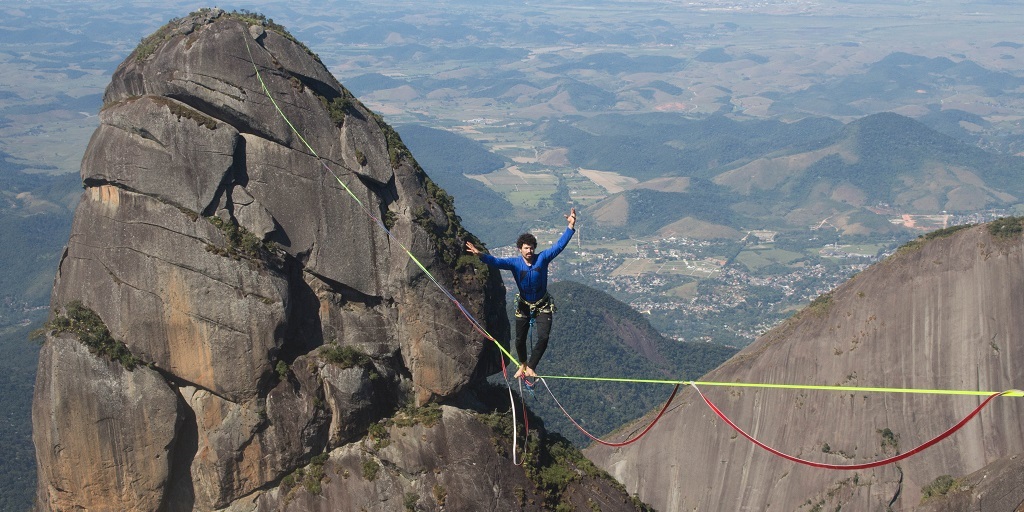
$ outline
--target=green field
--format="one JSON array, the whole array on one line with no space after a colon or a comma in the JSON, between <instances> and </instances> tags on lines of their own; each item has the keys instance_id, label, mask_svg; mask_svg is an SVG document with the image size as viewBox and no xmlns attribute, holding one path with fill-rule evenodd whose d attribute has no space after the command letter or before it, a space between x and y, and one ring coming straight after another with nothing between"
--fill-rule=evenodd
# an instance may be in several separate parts
<instances>
[{"instance_id":1,"label":"green field","mask_svg":"<svg viewBox=\"0 0 1024 512\"><path fill-rule=\"evenodd\" d=\"M697 292L698 282L689 282L671 289L666 292L666 294L683 299L692 299L697 296Z\"/></svg>"},{"instance_id":2,"label":"green field","mask_svg":"<svg viewBox=\"0 0 1024 512\"><path fill-rule=\"evenodd\" d=\"M858 244L843 246L839 246L848 253L861 255L872 256L876 255L881 250L888 248L889 244L878 243L876 244Z\"/></svg>"},{"instance_id":3,"label":"green field","mask_svg":"<svg viewBox=\"0 0 1024 512\"><path fill-rule=\"evenodd\" d=\"M712 276L719 270L719 266L707 260L701 261L673 260L660 262L654 259L646 258L626 258L622 265L612 272L611 277L628 276L636 276L647 273L697 277L704 278Z\"/></svg>"},{"instance_id":4,"label":"green field","mask_svg":"<svg viewBox=\"0 0 1024 512\"><path fill-rule=\"evenodd\" d=\"M781 249L769 248L745 249L737 256L736 261L744 265L752 271L774 264L781 264L785 265L805 256L800 253Z\"/></svg>"},{"instance_id":5,"label":"green field","mask_svg":"<svg viewBox=\"0 0 1024 512\"><path fill-rule=\"evenodd\" d=\"M563 176L569 190L570 196L574 203L579 206L589 206L596 203L608 196L608 192L603 188L599 186L589 179L582 175L574 172Z\"/></svg>"},{"instance_id":6,"label":"green field","mask_svg":"<svg viewBox=\"0 0 1024 512\"><path fill-rule=\"evenodd\" d=\"M642 241L631 239L585 239L583 243L583 249L592 252L608 252L620 255L635 255L637 243ZM586 217L579 217L581 225L586 222Z\"/></svg>"}]
</instances>

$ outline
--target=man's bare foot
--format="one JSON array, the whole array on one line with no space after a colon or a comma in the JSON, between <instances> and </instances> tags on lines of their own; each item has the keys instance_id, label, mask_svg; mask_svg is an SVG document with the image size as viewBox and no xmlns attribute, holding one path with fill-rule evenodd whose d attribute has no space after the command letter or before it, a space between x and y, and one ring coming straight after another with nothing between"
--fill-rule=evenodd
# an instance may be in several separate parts
<instances>
[{"instance_id":1,"label":"man's bare foot","mask_svg":"<svg viewBox=\"0 0 1024 512\"><path fill-rule=\"evenodd\" d=\"M526 368L523 371L524 375L528 377L533 377L533 378L537 377L537 375L534 370L527 366L522 368Z\"/></svg>"},{"instance_id":2,"label":"man's bare foot","mask_svg":"<svg viewBox=\"0 0 1024 512\"><path fill-rule=\"evenodd\" d=\"M524 376L524 368L528 368L525 365L521 365L514 375L514 379L518 379Z\"/></svg>"}]
</instances>

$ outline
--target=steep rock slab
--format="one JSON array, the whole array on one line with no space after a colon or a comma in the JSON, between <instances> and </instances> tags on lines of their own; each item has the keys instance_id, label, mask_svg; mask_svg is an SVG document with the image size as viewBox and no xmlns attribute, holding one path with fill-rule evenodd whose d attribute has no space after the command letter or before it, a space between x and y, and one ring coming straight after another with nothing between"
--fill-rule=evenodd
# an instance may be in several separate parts
<instances>
[{"instance_id":1,"label":"steep rock slab","mask_svg":"<svg viewBox=\"0 0 1024 512\"><path fill-rule=\"evenodd\" d=\"M162 201L196 212L204 212L212 206L223 183L230 175L240 134L231 126L209 117L180 102L161 96L143 96L130 98L106 106L100 113L100 125L94 133L82 163L81 174L85 183L112 183L130 190L145 191Z\"/></svg>"},{"instance_id":2,"label":"steep rock slab","mask_svg":"<svg viewBox=\"0 0 1024 512\"><path fill-rule=\"evenodd\" d=\"M281 346L288 305L288 283L280 273L227 258L210 249L229 247L231 243L213 223L153 198L109 185L88 188L77 208L70 239L55 282L52 302L58 307L78 299L99 314L115 339L124 341L135 355L183 380L237 401L257 396L261 383L269 378L273 361Z\"/></svg>"},{"instance_id":3,"label":"steep rock slab","mask_svg":"<svg viewBox=\"0 0 1024 512\"><path fill-rule=\"evenodd\" d=\"M246 179L242 188L254 198L254 202L267 210L280 228L270 235L291 253L304 259L304 268L309 272L344 285L363 295L376 297L384 294L383 283L389 281L388 264L390 255L386 233L368 219L362 208L312 156L258 137L245 135ZM381 198L369 187L357 186L354 191L361 202L378 215L382 207Z\"/></svg>"},{"instance_id":4,"label":"steep rock slab","mask_svg":"<svg viewBox=\"0 0 1024 512\"><path fill-rule=\"evenodd\" d=\"M190 466L189 500L194 509L207 510L225 507L238 497L250 494L271 482L278 481L309 461L314 453L329 445L338 446L358 439L380 415L380 404L389 402L389 392L384 385L394 379L382 374L388 370L384 367L375 367L368 360L351 366L324 361L317 352L296 360L286 378L281 380L265 398L238 404L223 399L206 391L188 387L180 390L193 413L198 444Z\"/></svg>"},{"instance_id":5,"label":"steep rock slab","mask_svg":"<svg viewBox=\"0 0 1024 512\"><path fill-rule=\"evenodd\" d=\"M308 460L308 453L322 449L327 443L327 426L331 414L323 405L323 391L313 367L298 360L290 376L272 389L265 400L255 400L240 404L233 403L201 390L183 390L188 404L195 411L198 436L198 449L191 466L195 508L201 510L222 508L236 498L250 493L270 482L277 480Z\"/></svg>"},{"instance_id":6,"label":"steep rock slab","mask_svg":"<svg viewBox=\"0 0 1024 512\"><path fill-rule=\"evenodd\" d=\"M983 225L925 243L914 244L850 280L744 350L704 379L710 381L793 383L932 389L1004 390L1019 387L1024 378L1020 333L1024 331L1024 247L1021 238L994 239ZM920 501L922 488L942 474L965 475L999 458L1024 451L1024 403L1012 398L999 399L955 436L899 463L867 471L837 472L799 466L764 452L733 432L704 405L691 389L642 442L618 449L595 446L586 450L590 457L658 510L792 510L819 505L824 509L849 506L859 510L879 509L912 510ZM904 452L943 432L976 407L983 397L711 388L702 390L739 425L770 446L807 459L836 464L865 463Z\"/></svg>"},{"instance_id":7,"label":"steep rock slab","mask_svg":"<svg viewBox=\"0 0 1024 512\"><path fill-rule=\"evenodd\" d=\"M158 510L168 498L166 488L171 472L171 456L182 418L178 397L159 374L144 366L129 371L119 364L94 355L72 335L59 335L47 339L40 353L41 372L37 375L36 398L33 409L33 442L37 446L38 478L37 506L47 510L65 510L82 509L99 511Z\"/></svg>"}]
</instances>

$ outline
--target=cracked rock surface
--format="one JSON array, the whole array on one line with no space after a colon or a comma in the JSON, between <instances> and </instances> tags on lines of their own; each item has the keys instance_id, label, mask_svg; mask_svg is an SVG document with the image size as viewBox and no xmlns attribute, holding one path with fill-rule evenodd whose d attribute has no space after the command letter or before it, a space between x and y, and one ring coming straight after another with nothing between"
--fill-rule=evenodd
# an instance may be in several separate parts
<instances>
[{"instance_id":1,"label":"cracked rock surface","mask_svg":"<svg viewBox=\"0 0 1024 512\"><path fill-rule=\"evenodd\" d=\"M105 93L100 121L82 161L83 194L55 280L52 299L55 320L70 314L75 303L96 314L103 326L79 327L81 337L104 330L142 364L131 368L81 344L73 329L53 329L44 341L33 405L34 440L39 464L37 507L41 510L213 510L268 490L315 457L365 437L368 426L407 405L422 405L451 398L495 369L494 350L406 254L406 248L494 335L508 339L501 278L461 258L466 237L448 195L433 185L390 127L353 97L305 47L274 27L212 8L174 21L147 39L120 65ZM301 141L262 89L260 77L280 108L316 154ZM391 239L370 217L381 218L395 236Z\"/></svg>"}]
</instances>

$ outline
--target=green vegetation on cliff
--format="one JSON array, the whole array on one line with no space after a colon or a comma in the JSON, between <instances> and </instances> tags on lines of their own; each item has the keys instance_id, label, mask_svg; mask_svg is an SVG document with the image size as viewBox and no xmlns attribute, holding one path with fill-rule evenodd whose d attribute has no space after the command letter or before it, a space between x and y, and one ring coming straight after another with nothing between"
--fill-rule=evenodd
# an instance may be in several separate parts
<instances>
[{"instance_id":1,"label":"green vegetation on cliff","mask_svg":"<svg viewBox=\"0 0 1024 512\"><path fill-rule=\"evenodd\" d=\"M56 311L54 317L44 326L43 330L54 334L63 333L74 334L93 354L121 364L128 371L146 363L132 354L125 344L114 339L99 315L92 310L76 300L69 303L61 311Z\"/></svg>"},{"instance_id":2,"label":"green vegetation on cliff","mask_svg":"<svg viewBox=\"0 0 1024 512\"><path fill-rule=\"evenodd\" d=\"M416 159L435 182L455 197L456 206L466 228L481 238L487 240L505 240L517 236L518 225L514 206L500 194L493 191L479 181L466 177L466 175L485 174L503 167L506 161L488 151L483 145L465 137L442 130L416 125L403 125L398 127L410 150L416 155Z\"/></svg>"},{"instance_id":3,"label":"green vegetation on cliff","mask_svg":"<svg viewBox=\"0 0 1024 512\"><path fill-rule=\"evenodd\" d=\"M1024 217L1018 217L1014 216L1001 218L989 223L988 228L990 234L1000 238L1010 238L1019 237L1024 231Z\"/></svg>"}]
</instances>

